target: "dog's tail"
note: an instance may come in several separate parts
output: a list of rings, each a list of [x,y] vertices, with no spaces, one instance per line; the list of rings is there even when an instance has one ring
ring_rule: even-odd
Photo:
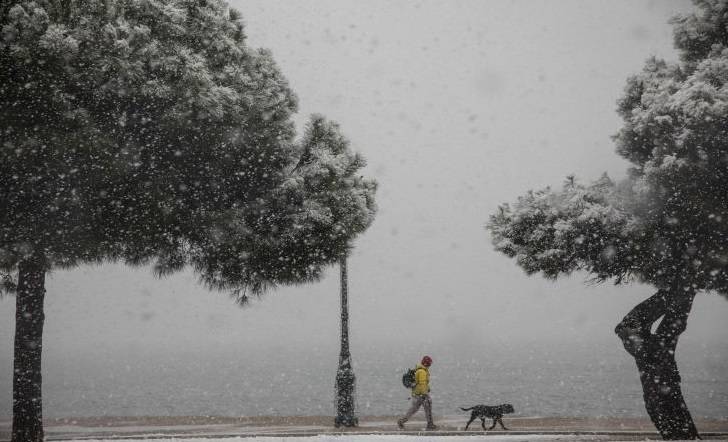
[[[475,407],[465,408],[460,407],[461,410],[465,411],[469,411],[473,409]]]

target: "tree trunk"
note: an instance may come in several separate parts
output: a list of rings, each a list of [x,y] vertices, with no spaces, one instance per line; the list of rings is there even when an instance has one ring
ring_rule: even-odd
[[[19,262],[19,274],[16,298],[16,319],[14,349],[13,406],[12,442],[42,442],[44,437],[42,421],[41,371],[42,335],[44,319],[43,305],[45,292],[44,282],[45,278],[45,268],[42,260],[35,257]]]
[[[358,425],[358,420],[355,413],[355,376],[353,370],[349,348],[348,321],[348,282],[346,257],[342,257],[340,261],[341,293],[341,333],[339,366],[337,372],[335,384],[336,394],[335,402],[336,410],[335,426],[354,427]]]
[[[686,328],[687,320],[696,292],[691,288],[686,289],[680,285],[675,285],[670,290],[662,289],[630,311],[616,327],[615,332],[621,339],[625,348],[635,359],[643,389],[646,411],[664,440],[700,439],[699,435],[683,397],[680,385],[681,380],[675,357],[675,352],[679,336]],[[653,324],[662,318],[655,332],[651,332]]]

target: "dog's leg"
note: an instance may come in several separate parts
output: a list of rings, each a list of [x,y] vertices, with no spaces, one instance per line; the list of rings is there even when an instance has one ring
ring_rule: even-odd
[[[485,424],[485,417],[481,417],[481,425],[483,429],[483,431],[486,431]]]
[[[474,415],[471,415],[471,417],[467,424],[466,423],[465,431],[467,431],[470,424],[474,421],[475,417]]]
[[[500,425],[503,429],[503,430],[507,430],[509,429],[505,427],[503,423],[502,418],[498,418],[498,423],[499,421]]]
[[[491,426],[490,426],[488,430],[491,430],[496,426],[497,418],[493,418],[493,422]]]

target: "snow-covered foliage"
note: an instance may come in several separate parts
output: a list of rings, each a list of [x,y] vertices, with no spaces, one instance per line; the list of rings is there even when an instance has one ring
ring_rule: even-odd
[[[18,262],[31,256],[41,257],[48,268],[117,258],[136,265],[154,261],[157,273],[166,274],[191,264],[210,287],[258,292],[270,284],[303,282],[319,276],[322,266],[335,262],[353,237],[367,228],[374,214],[373,182],[354,177],[364,162],[337,138],[321,143],[309,168],[293,168],[302,153],[310,151],[311,135],[297,142],[292,117],[298,102],[268,51],[248,48],[239,14],[220,0],[87,0],[66,2],[24,0],[0,6],[0,208],[0,268],[12,273]],[[313,186],[313,165],[334,170],[329,187]]]
[[[351,151],[347,140],[340,134],[338,125],[315,115],[307,126],[302,140],[297,146],[299,154],[298,161],[285,176],[284,180],[266,200],[258,200],[259,206],[253,205],[250,214],[244,209],[233,211],[233,217],[220,225],[219,236],[209,250],[201,248],[200,253],[193,253],[193,263],[200,269],[204,281],[214,287],[234,289],[241,302],[246,300],[245,287],[257,292],[270,283],[293,283],[318,279],[324,264],[337,260],[348,251],[352,237],[366,229],[372,223],[376,210],[375,199],[376,183],[359,175],[359,170],[366,165],[363,157]],[[230,257],[221,260],[220,255]]]
[[[697,0],[695,14],[673,19],[676,46],[680,53],[681,63],[673,64],[654,58],[648,60],[642,72],[628,79],[623,98],[618,102],[618,111],[625,124],[615,137],[618,153],[633,164],[627,179],[616,185],[604,177],[590,186],[577,185],[571,179],[560,192],[545,190],[527,193],[512,207],[505,204],[489,223],[496,249],[512,257],[529,273],[542,272],[550,278],[579,269],[591,272],[600,280],[633,276],[662,288],[668,286],[677,278],[698,290],[712,290],[728,295],[728,32],[728,3],[720,0]]]
[[[602,280],[614,277],[623,278],[633,274],[634,244],[630,239],[635,227],[633,218],[622,204],[623,197],[613,182],[605,175],[601,179],[587,186],[577,183],[573,177],[568,178],[560,192],[555,192],[548,188],[529,192],[513,205],[503,204],[496,215],[492,216],[489,226],[492,232],[496,250],[516,259],[519,265],[529,273],[543,272],[544,276],[551,278],[577,270],[587,270]]]

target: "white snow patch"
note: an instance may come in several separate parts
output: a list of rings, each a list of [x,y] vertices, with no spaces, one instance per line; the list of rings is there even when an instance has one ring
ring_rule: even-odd
[[[429,435],[425,436],[415,435],[386,435],[361,434],[357,435],[326,435],[279,437],[256,437],[194,438],[194,442],[366,442],[370,441],[377,442],[413,442],[417,441],[436,442],[473,442],[484,438],[483,434],[475,434],[468,436],[443,436]],[[516,442],[539,441],[564,441],[607,440],[598,436],[572,435],[539,435],[529,434],[527,435],[500,435],[487,437],[487,442]],[[97,439],[80,439],[84,442],[111,442],[111,440]],[[165,438],[164,441],[182,441],[189,442],[188,438]],[[149,442],[149,439],[124,439],[125,442]]]

